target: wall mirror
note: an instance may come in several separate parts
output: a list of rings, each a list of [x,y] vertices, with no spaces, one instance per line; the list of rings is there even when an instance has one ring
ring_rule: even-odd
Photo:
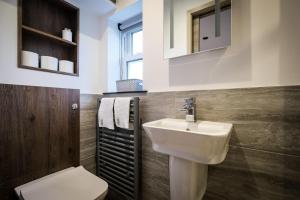
[[[231,0],[164,0],[164,58],[172,58],[210,50],[228,47],[231,43]]]

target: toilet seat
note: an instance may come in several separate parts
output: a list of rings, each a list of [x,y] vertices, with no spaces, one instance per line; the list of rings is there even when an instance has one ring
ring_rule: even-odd
[[[92,174],[81,166],[76,168],[69,168],[47,176],[15,188],[16,193],[20,196],[20,199],[29,200],[54,200],[52,199],[59,200],[102,200],[106,196],[108,188],[108,184],[103,180]]]

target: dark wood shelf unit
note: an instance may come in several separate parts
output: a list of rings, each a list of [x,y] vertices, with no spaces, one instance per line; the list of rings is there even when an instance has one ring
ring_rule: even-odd
[[[18,67],[27,69],[74,76],[79,76],[78,56],[79,46],[79,8],[63,0],[19,0],[18,3],[19,8],[18,15],[18,27],[19,31],[18,44]],[[21,65],[21,60],[22,50],[31,51],[36,53],[40,56],[51,56],[56,58],[59,60],[68,60],[74,62],[74,74],[44,69],[25,66]],[[62,30],[65,28],[69,28],[72,32],[72,42],[62,39]]]
[[[64,72],[51,70],[42,68],[37,68],[29,66],[21,65],[20,64],[20,68],[32,70],[39,71],[54,73],[59,74],[74,76],[78,76],[77,74]]]
[[[56,36],[39,30],[23,25],[22,26],[23,31],[27,31],[33,34],[36,34],[37,36],[44,37],[47,39],[51,39],[61,43],[64,44],[73,46],[77,46],[77,44],[73,42],[66,40],[62,39],[64,38],[58,37]]]

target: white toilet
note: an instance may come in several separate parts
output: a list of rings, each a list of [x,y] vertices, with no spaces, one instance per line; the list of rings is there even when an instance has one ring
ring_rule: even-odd
[[[108,184],[103,180],[84,169],[82,166],[76,168],[72,167],[41,178],[25,184],[15,188],[15,191],[19,197],[20,200],[84,200],[104,200],[108,190]]]

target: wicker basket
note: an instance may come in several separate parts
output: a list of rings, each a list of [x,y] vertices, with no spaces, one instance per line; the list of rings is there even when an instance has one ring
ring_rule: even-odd
[[[118,92],[136,91],[142,91],[143,89],[143,81],[138,79],[130,79],[126,80],[122,80],[116,81],[117,91]]]

